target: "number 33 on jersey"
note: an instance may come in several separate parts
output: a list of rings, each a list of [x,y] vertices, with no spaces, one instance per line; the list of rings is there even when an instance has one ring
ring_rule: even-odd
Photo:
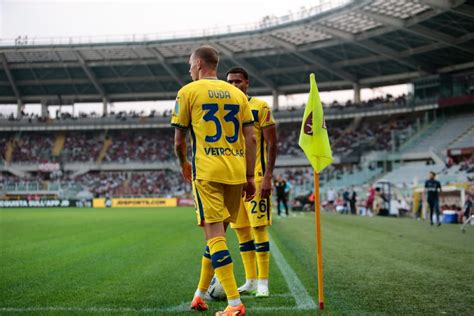
[[[178,128],[189,129],[191,135],[192,151],[193,180],[206,180],[229,184],[238,184],[246,182],[245,140],[243,136],[243,127],[247,125],[253,125],[254,121],[247,98],[240,90],[224,81],[209,79],[202,79],[184,86],[178,93],[172,119],[172,125]]]

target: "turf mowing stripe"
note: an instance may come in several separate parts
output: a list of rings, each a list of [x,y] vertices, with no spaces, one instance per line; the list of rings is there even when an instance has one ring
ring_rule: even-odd
[[[316,305],[312,298],[309,295],[307,291],[294,271],[287,262],[276,244],[273,239],[269,235],[271,244],[271,252],[277,265],[281,272],[292,294],[296,301],[297,309],[315,309]]]
[[[95,307],[70,307],[60,306],[38,307],[24,307],[20,308],[10,307],[1,307],[0,312],[32,313],[51,312],[61,312],[84,313],[152,313],[175,312],[184,312],[191,311],[188,302],[178,305],[169,307],[157,308],[131,308],[123,307],[119,308]],[[310,310],[315,308],[299,308],[290,306],[274,307],[260,307],[256,306],[251,308],[251,311],[258,312],[286,311],[303,310]]]

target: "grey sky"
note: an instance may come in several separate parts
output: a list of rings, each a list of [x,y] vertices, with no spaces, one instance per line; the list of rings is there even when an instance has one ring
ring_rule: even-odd
[[[269,0],[242,0],[238,1],[220,0],[203,0],[199,1],[183,0],[128,0],[46,0],[0,0],[4,4],[0,7],[1,17],[0,37],[5,38],[13,38],[20,35],[28,35],[28,37],[47,37],[115,35],[176,32],[252,23],[257,22],[266,15],[283,16],[290,11],[297,12],[303,6],[309,7],[319,3],[318,1],[304,0],[281,1]]]

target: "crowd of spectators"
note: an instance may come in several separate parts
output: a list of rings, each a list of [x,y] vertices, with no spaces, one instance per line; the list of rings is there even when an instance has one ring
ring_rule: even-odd
[[[333,148],[335,153],[342,155],[348,155],[357,150],[363,150],[367,151],[372,150],[391,150],[393,145],[392,132],[396,134],[398,139],[404,137],[412,127],[414,123],[413,119],[406,118],[400,117],[402,118],[375,118],[364,121],[356,128],[344,132],[334,145]]]
[[[151,162],[168,161],[174,159],[173,141],[174,130],[170,129],[161,129],[163,130],[131,131],[119,131],[111,132],[108,134],[111,140],[111,144],[106,153],[104,160],[106,162],[114,162],[125,163],[130,161]]]
[[[378,97],[363,101],[359,103],[353,103],[350,99],[343,104],[342,104],[337,101],[333,101],[332,103],[326,104],[328,103],[323,103],[324,108],[330,108],[343,110],[351,107],[358,108],[363,108],[368,107],[368,108],[381,105],[388,106],[407,106],[407,100],[412,96],[403,94],[395,98],[392,94],[388,94],[383,97]]]
[[[290,181],[291,184],[294,185],[298,186],[305,185],[309,183],[313,183],[313,172],[311,168],[309,167],[296,167],[294,168],[276,169],[274,173],[277,175],[281,175],[286,181]]]
[[[30,123],[46,123],[52,120],[61,121],[74,121],[80,119],[95,119],[110,118],[122,121],[127,121],[127,119],[152,118],[157,117],[170,117],[172,113],[172,109],[166,109],[161,111],[151,110],[148,114],[144,111],[137,111],[133,110],[125,111],[111,111],[106,114],[100,114],[94,111],[89,113],[81,112],[75,115],[67,111],[62,112],[58,110],[55,113],[53,118],[48,110],[46,113],[46,117],[36,113],[30,113],[23,111],[21,112],[19,117],[12,113],[8,115],[0,114],[0,120],[17,121],[26,121]]]
[[[459,163],[460,166],[459,171],[461,171],[465,172],[469,174],[472,173],[474,173],[474,155],[471,155],[471,157],[465,159]]]
[[[79,162],[94,162],[97,158],[101,150],[103,145],[103,141],[101,139],[101,134],[98,132],[71,132],[67,134],[63,150],[61,152],[61,156],[63,161]]]
[[[278,138],[277,136],[278,146],[277,144],[278,155],[288,155],[293,157],[300,156],[303,154],[301,149],[298,144],[299,137],[301,125],[300,121],[294,123],[287,123],[279,125],[278,132]],[[337,140],[344,130],[344,128],[350,124],[350,121],[343,120],[345,121],[334,121],[326,122],[329,133],[330,140],[331,144],[336,140]]]
[[[64,177],[61,181],[62,185],[66,187],[71,184],[80,185],[84,191],[89,191],[95,197],[103,197],[107,196],[114,197],[153,197],[182,196],[191,190],[189,184],[184,181],[179,173],[171,170],[158,170],[154,171],[144,171],[96,172],[90,172],[74,178]]]
[[[154,171],[128,171],[100,172],[94,171],[72,178],[70,173],[55,172],[55,176],[45,173],[29,173],[24,177],[19,177],[6,172],[0,172],[0,190],[13,190],[20,187],[29,188],[31,184],[35,184],[30,188],[41,189],[46,189],[48,184],[55,183],[62,184],[56,188],[66,191],[72,187],[79,188],[76,192],[89,192],[95,197],[156,197],[179,196],[188,196],[191,190],[190,184],[184,181],[180,173],[170,170],[156,170]],[[74,198],[72,195],[67,198]]]
[[[342,103],[336,100],[328,103],[322,101],[322,104],[325,109],[325,111],[329,111],[333,110],[337,111],[355,109],[361,109],[365,108],[369,109],[378,106],[386,107],[393,106],[407,106],[412,96],[411,94],[405,95],[405,94],[395,97],[390,94],[388,94],[383,97],[378,97],[362,101],[357,103],[352,102],[352,100],[348,100]],[[278,111],[295,111],[304,109],[307,103],[302,103],[301,106],[291,106],[284,108],[282,108]]]
[[[346,156],[351,155],[354,151],[387,150],[391,150],[393,146],[401,144],[409,134],[414,124],[414,118],[407,118],[403,117],[393,118],[373,118],[364,120],[357,126],[353,126],[353,120],[332,121],[326,122],[330,139],[333,154],[337,155]],[[298,144],[300,129],[300,123],[287,123],[284,128],[280,128],[278,132],[278,155],[301,156],[302,152]],[[392,137],[392,131],[396,136],[395,140]],[[394,140],[398,143],[393,144]]]
[[[51,160],[51,154],[52,148],[54,141],[54,133],[33,132],[35,133],[25,133],[20,137],[14,139],[14,147],[12,159],[15,162],[19,162],[38,163],[47,162]]]
[[[57,110],[54,114],[47,111],[46,118],[38,114],[21,111],[20,116],[16,117],[13,113],[8,115],[0,114],[0,120],[5,119],[11,121],[16,121],[20,120],[27,121],[31,123],[35,122],[46,123],[52,119],[60,121],[73,120],[92,118],[96,119],[105,118],[113,118],[122,121],[129,119],[145,118],[164,117],[170,117],[172,113],[172,109],[166,109],[162,110],[152,110],[148,113],[143,110],[139,111],[135,110],[123,111],[111,111],[105,114],[100,114],[94,111],[88,113],[81,111],[77,114],[73,114],[69,112]],[[349,100],[344,103],[336,101],[325,103],[321,103],[326,110],[342,110],[368,108],[369,109],[376,106],[406,106],[412,97],[409,93],[408,95],[403,94],[397,97],[388,94],[383,97],[378,97],[356,103]],[[295,111],[299,109],[303,109],[306,105],[304,102],[301,106],[291,106],[282,108],[278,111]],[[141,107],[137,104],[137,108]]]
[[[173,128],[165,129],[120,130],[100,131],[67,131],[65,143],[59,158],[63,162],[92,162],[97,160],[105,142],[108,142],[104,157],[103,162],[116,162],[121,163],[134,162],[150,162],[169,161],[174,159],[173,142]],[[362,120],[358,125],[354,120],[334,120],[326,122],[332,149],[334,155],[349,156],[355,152],[375,150],[391,150],[393,146],[393,141],[402,142],[404,137],[409,134],[414,124],[414,118],[397,117],[393,118],[388,117],[380,118],[375,117]],[[13,162],[44,162],[52,159],[51,154],[56,132],[27,132],[16,136],[14,141]],[[278,155],[295,157],[302,156],[302,152],[298,144],[301,122],[281,123],[278,128]],[[5,155],[6,143],[13,140],[13,136],[0,137],[0,151]],[[392,137],[393,131],[396,137]]]
[[[442,172],[442,174],[447,175],[456,175],[461,174],[466,175],[467,181],[474,182],[474,154],[470,154],[462,156],[454,157],[448,157],[447,159],[446,168]]]

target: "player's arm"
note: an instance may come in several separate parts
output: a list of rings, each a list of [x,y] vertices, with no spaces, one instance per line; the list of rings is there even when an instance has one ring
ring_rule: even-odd
[[[245,193],[246,201],[250,201],[255,195],[255,191],[256,191],[255,187],[254,176],[255,171],[256,149],[256,144],[255,129],[253,124],[251,125],[244,125],[243,130],[243,134],[245,139],[246,149],[246,173],[247,181],[246,185],[244,189]]]
[[[175,154],[178,160],[179,164],[181,168],[182,174],[186,181],[191,182],[191,165],[187,159],[186,130],[181,129],[179,128],[175,128],[175,136],[174,140],[175,144]]]
[[[271,193],[271,185],[276,158],[277,150],[277,145],[276,128],[275,121],[273,117],[272,112],[269,105],[265,103],[259,112],[258,120],[263,133],[263,136],[267,145],[267,160],[264,177],[263,178],[260,191],[259,193],[261,198],[267,198]]]
[[[265,139],[267,143],[267,163],[265,172],[261,187],[261,191],[260,194],[261,198],[266,198],[270,196],[272,189],[272,184],[273,172],[276,160],[277,150],[277,144],[276,127],[274,123],[273,125],[263,128],[263,134]]]
[[[191,168],[191,164],[187,160],[187,153],[186,138],[187,130],[191,122],[191,118],[189,112],[188,104],[186,101],[186,95],[180,90],[176,99],[175,107],[171,119],[171,124],[175,129],[175,134],[174,143],[175,153],[180,165],[182,174],[186,181],[191,181]]]

